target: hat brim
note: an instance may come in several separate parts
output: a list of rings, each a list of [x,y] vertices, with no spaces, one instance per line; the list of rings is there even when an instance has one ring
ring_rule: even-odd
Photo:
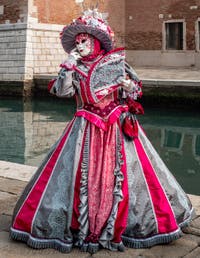
[[[103,49],[107,52],[108,52],[113,49],[112,42],[112,41],[109,35],[105,32],[97,28],[91,27],[93,26],[79,25],[73,25],[73,24],[64,28],[63,33],[61,38],[61,42],[64,49],[67,53],[71,53],[69,52],[76,47],[75,43],[75,39],[78,34],[83,33],[87,33],[92,35],[98,39],[101,43]]]

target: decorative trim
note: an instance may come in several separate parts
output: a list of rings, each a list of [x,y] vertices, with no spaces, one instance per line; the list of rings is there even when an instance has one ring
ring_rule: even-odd
[[[122,240],[125,246],[129,247],[130,248],[148,248],[155,245],[160,244],[165,244],[177,239],[181,237],[183,233],[182,232],[180,229],[175,230],[177,231],[171,232],[173,233],[155,235],[155,236],[144,239],[136,239],[125,236],[122,236]]]
[[[56,239],[41,239],[33,237],[31,234],[11,228],[10,231],[10,235],[11,239],[20,241],[24,242],[29,246],[36,249],[41,249],[52,248],[64,253],[68,253],[71,252],[73,244],[72,242],[64,242],[60,240]]]

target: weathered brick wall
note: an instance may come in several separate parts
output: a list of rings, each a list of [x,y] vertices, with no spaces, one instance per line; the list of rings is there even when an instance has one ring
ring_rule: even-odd
[[[149,1],[145,0],[138,1],[126,1],[126,37],[125,41],[127,49],[142,50],[147,49],[151,50],[160,49],[162,44],[161,38],[162,25],[162,21],[159,20],[158,14],[158,9],[160,5],[160,0]]]
[[[0,5],[2,12],[2,14],[0,14],[0,24],[9,23],[26,22],[28,10],[28,0],[16,0],[18,1],[10,0],[2,0],[0,1]]]
[[[189,50],[195,50],[195,22],[200,15],[200,0],[189,0],[191,1],[183,0],[155,0],[151,1],[145,0],[136,1],[126,0],[126,49],[143,50],[162,50],[162,25],[163,21],[175,19],[185,19],[187,28],[186,34],[187,32],[186,49]],[[160,19],[158,15],[162,15]],[[192,7],[197,6],[197,9]]]
[[[187,49],[191,50],[195,49],[195,32],[194,25],[195,21],[200,15],[200,0],[161,0],[150,1],[146,0],[135,1],[129,0],[99,0],[99,10],[110,13],[109,22],[115,32],[116,36],[117,45],[123,44],[125,39],[127,49],[142,50],[160,50],[162,47],[162,23],[167,20],[174,19],[185,19],[187,24]],[[81,10],[80,5],[76,4],[74,0],[62,0],[58,1],[46,0],[42,1],[38,0],[20,0],[16,1],[12,0],[1,0],[0,4],[3,8],[3,14],[0,14],[0,24],[7,22],[13,23],[22,22],[26,22],[28,13],[30,19],[32,18],[37,19],[39,23],[62,24],[67,24],[74,18],[81,14]],[[85,0],[84,3],[85,7],[94,7],[96,2],[92,0]],[[159,18],[159,14],[163,14],[163,18]],[[191,8],[196,5],[198,9]]]
[[[67,0],[69,1],[63,0],[58,1],[46,0],[47,1],[34,0],[33,3],[34,8],[30,8],[30,13],[28,14],[32,17],[37,18],[39,23],[63,24],[68,24],[75,18],[81,15],[82,10],[80,5],[75,3],[75,0]],[[102,0],[97,1],[89,0],[84,0],[84,8],[86,9],[90,7],[95,7],[98,1],[98,10],[102,12],[107,12],[110,14],[108,19],[111,26],[115,32],[116,36],[116,41],[117,45],[121,45],[123,43],[123,39],[125,31],[125,0],[108,0],[110,1]]]
[[[198,52],[195,56],[195,22],[200,15],[200,0],[156,0],[152,1],[144,0],[137,1],[127,0],[99,0],[98,11],[110,13],[108,20],[116,35],[116,45],[121,46],[125,45],[126,49],[130,50],[128,59],[135,65],[170,65],[181,66],[200,65]],[[53,0],[21,0],[17,1],[11,0],[0,0],[0,80],[12,80],[19,81],[32,79],[34,75],[41,74],[49,74],[56,73],[59,69],[58,65],[66,56],[59,41],[59,33],[65,25],[81,14],[81,7],[72,0],[63,0],[57,1]],[[186,49],[188,53],[183,52],[176,57],[162,52],[162,30],[163,22],[172,19],[185,19],[187,36],[186,41]],[[84,0],[85,9],[89,7],[95,7],[95,1],[91,0]],[[192,7],[197,6],[197,9]]]
[[[186,49],[189,50],[195,50],[195,22],[200,15],[200,0],[191,0],[189,1],[185,0],[181,0],[183,1],[179,1],[173,2],[175,1],[170,1],[171,3],[166,11],[166,13],[171,13],[173,18],[178,19],[182,19],[184,18],[186,22],[186,31],[187,29],[186,35],[187,33],[186,42]],[[196,6],[197,6],[197,10],[192,8]]]

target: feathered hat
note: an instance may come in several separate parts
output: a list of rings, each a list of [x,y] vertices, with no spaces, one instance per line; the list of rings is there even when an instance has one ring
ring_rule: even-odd
[[[98,39],[101,43],[102,48],[107,52],[108,52],[113,49],[114,34],[110,27],[107,23],[105,16],[105,14],[101,13],[98,12],[97,9],[92,10],[88,9],[90,10],[85,11],[82,16],[74,20],[71,24],[64,27],[62,32],[61,33],[61,42],[64,49],[67,53],[71,53],[69,52],[76,47],[75,44],[75,38],[78,34],[83,33],[87,33],[92,35]]]

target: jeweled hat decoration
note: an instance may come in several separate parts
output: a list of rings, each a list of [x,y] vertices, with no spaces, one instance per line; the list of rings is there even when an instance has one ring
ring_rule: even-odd
[[[107,18],[107,14],[98,12],[97,8],[92,10],[91,9],[87,9],[89,10],[84,11],[82,16],[74,20],[71,24],[64,27],[63,30],[60,35],[61,35],[61,42],[64,49],[69,54],[71,50],[75,48],[75,36],[81,33],[87,33],[92,35],[98,39],[101,43],[103,49],[107,52],[108,52],[113,49],[114,35],[113,31],[112,30],[108,24],[106,18]]]

